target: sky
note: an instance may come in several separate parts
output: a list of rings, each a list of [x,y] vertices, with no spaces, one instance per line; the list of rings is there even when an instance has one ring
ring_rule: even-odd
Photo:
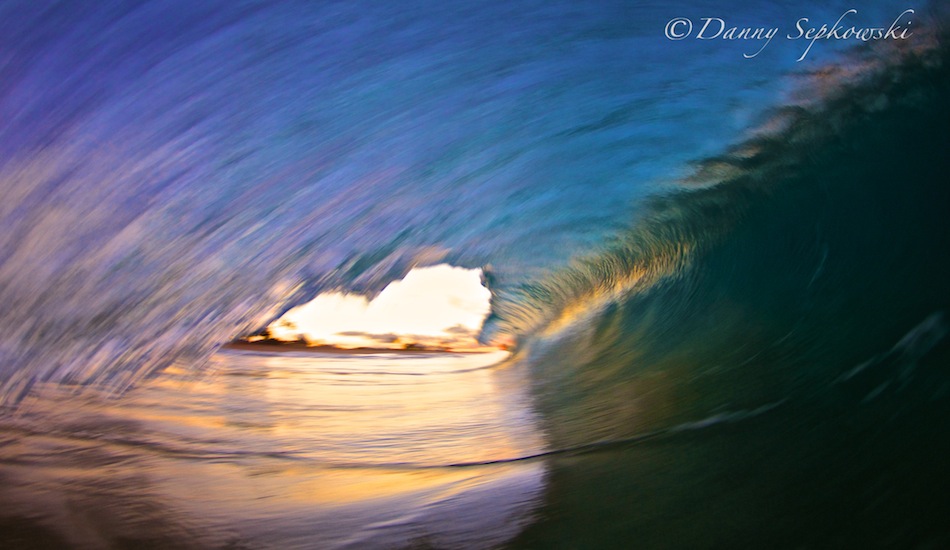
[[[371,302],[364,295],[335,292],[320,294],[310,302],[292,309],[268,327],[275,338],[294,340],[303,334],[309,342],[349,347],[356,346],[382,346],[402,347],[408,343],[424,343],[428,345],[448,344],[453,347],[474,347],[479,330],[490,310],[490,291],[481,284],[482,271],[442,265],[413,269],[401,280],[391,283]]]

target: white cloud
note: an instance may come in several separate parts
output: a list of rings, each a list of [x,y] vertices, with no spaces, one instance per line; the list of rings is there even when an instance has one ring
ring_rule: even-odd
[[[272,333],[279,338],[292,339],[302,333],[312,340],[341,345],[366,345],[366,339],[357,335],[340,335],[347,332],[356,333],[409,335],[441,337],[452,340],[457,339],[459,326],[476,331],[480,328],[490,309],[490,293],[481,283],[481,271],[443,265],[414,269],[402,280],[391,283],[371,302],[361,295],[330,293],[320,295],[310,302],[289,311],[271,326]],[[290,322],[295,328],[281,327],[282,320]]]

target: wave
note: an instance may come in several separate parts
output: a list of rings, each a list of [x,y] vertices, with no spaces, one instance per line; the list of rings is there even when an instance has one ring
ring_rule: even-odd
[[[862,50],[851,53],[842,64],[800,74],[799,103],[775,110],[759,130],[724,154],[699,163],[681,188],[647,202],[634,225],[605,251],[576,261],[568,268],[510,294],[497,308],[496,329],[524,334],[519,357],[532,366],[548,432],[555,445],[577,445],[669,429],[737,407],[753,410],[765,403],[793,401],[817,415],[816,402],[861,386],[861,400],[872,400],[896,379],[913,388],[900,397],[921,394],[935,400],[944,392],[947,363],[944,316],[950,307],[950,294],[944,282],[950,268],[940,251],[945,249],[950,195],[945,187],[948,109],[944,98],[949,86],[947,40],[933,35],[918,49],[886,52]],[[867,380],[842,383],[863,373]],[[882,342],[897,342],[889,352]]]
[[[669,13],[647,8],[633,10],[648,22],[638,26],[612,9],[580,14],[560,4],[490,5],[464,23],[426,5],[395,14],[377,6],[239,7],[145,2],[113,9],[60,5],[37,11],[9,1],[0,8],[0,53],[0,134],[0,304],[0,405],[19,405],[52,382],[60,411],[83,405],[73,394],[91,385],[118,393],[170,365],[199,369],[220,344],[262,327],[324,289],[374,293],[413,267],[444,262],[483,269],[494,297],[483,339],[515,339],[514,355],[497,373],[528,374],[545,441],[487,458],[389,462],[303,457],[319,467],[462,468],[513,462],[544,467],[545,507],[511,547],[554,548],[579,542],[591,547],[732,547],[869,547],[892,541],[947,547],[945,509],[932,496],[947,493],[945,419],[950,415],[949,220],[950,36],[938,5],[911,42],[868,46],[791,76],[795,92],[777,101],[781,86],[757,83],[787,74],[790,65],[753,65],[727,48],[687,59],[651,35]],[[237,460],[297,461],[298,455],[188,439],[165,444],[116,427],[51,431],[46,417],[12,434],[94,442],[202,462]],[[563,82],[592,82],[591,74],[623,74],[616,90]],[[661,101],[684,73],[709,79]],[[628,73],[617,58],[664,61]],[[499,40],[480,48],[475,26]],[[384,367],[366,371],[371,378],[393,374]],[[540,467],[528,492],[540,492]],[[238,380],[221,399],[248,385]]]
[[[0,133],[0,183],[5,199],[0,209],[0,297],[6,309],[0,320],[0,395],[5,403],[17,403],[37,382],[102,386],[120,391],[173,363],[201,365],[220,344],[261,327],[320,291],[338,289],[373,294],[415,266],[444,262],[487,269],[494,308],[482,338],[517,337],[526,355],[540,353],[560,332],[594,334],[599,343],[583,346],[592,357],[613,337],[618,354],[632,353],[630,341],[660,341],[693,321],[694,308],[737,285],[722,279],[776,245],[749,237],[753,221],[815,227],[797,250],[765,260],[776,270],[782,258],[807,271],[810,292],[825,292],[841,256],[830,244],[845,239],[834,216],[783,219],[775,196],[785,196],[787,210],[812,210],[805,188],[847,197],[851,208],[868,213],[872,197],[815,172],[882,131],[864,132],[869,117],[896,128],[893,113],[939,118],[945,56],[938,36],[921,32],[908,47],[875,50],[802,75],[801,93],[740,144],[699,164],[678,186],[662,186],[690,154],[715,151],[771,101],[776,88],[761,84],[764,67],[737,63],[729,80],[717,77],[665,104],[654,99],[669,85],[668,71],[643,67],[620,78],[628,95],[562,87],[566,73],[579,81],[591,70],[616,70],[606,52],[643,52],[671,62],[677,54],[611,11],[535,18],[542,4],[509,21],[510,6],[495,4],[468,22],[498,31],[499,42],[486,49],[455,43],[474,36],[443,31],[452,14],[422,9],[400,13],[333,6],[307,8],[198,8],[148,2],[119,9],[60,6],[40,11],[9,5],[3,13],[6,59],[0,67],[0,112],[8,122]],[[749,83],[748,106],[724,107],[735,120],[723,124],[716,109],[696,109],[741,83]],[[557,35],[565,48],[550,52],[513,48],[517,41]],[[706,59],[680,60],[682,71],[705,71]],[[73,21],[57,40],[41,30]],[[349,31],[378,41],[338,43]],[[644,7],[637,14],[654,21],[668,14]],[[776,274],[763,268],[761,280],[743,280],[753,288]],[[665,120],[663,127],[637,123],[638,117]],[[623,317],[631,308],[641,310],[637,324]],[[913,168],[936,170],[931,158]],[[520,127],[510,121],[527,117],[534,124]],[[661,299],[665,306],[632,305]],[[929,148],[942,136],[931,130]],[[606,251],[575,259],[592,248]],[[903,201],[920,198],[907,189]]]
[[[674,188],[647,199],[639,208],[633,228],[612,237],[604,251],[574,259],[570,265],[512,291],[496,302],[491,330],[526,335],[555,331],[570,324],[583,310],[600,311],[606,303],[618,301],[651,288],[666,278],[686,277],[694,258],[729,236],[742,217],[775,188],[780,188],[812,165],[816,157],[854,133],[854,128],[893,106],[918,103],[913,109],[920,111],[929,108],[927,101],[937,102],[935,87],[940,85],[946,55],[936,35],[926,35],[914,50],[891,52],[854,51],[834,65],[799,74],[793,102],[768,112],[760,125],[749,132],[752,136],[732,146],[723,154],[703,160]],[[818,278],[828,254],[825,249],[812,277]],[[811,185],[833,185],[824,178],[816,178]]]
[[[633,60],[648,46],[659,60],[672,56],[618,5],[576,14],[570,2],[490,2],[467,15],[418,3],[393,9],[369,1],[335,5],[294,2],[272,6],[149,1],[128,4],[37,6],[29,2],[6,2],[0,12],[0,185],[4,198],[0,211],[0,377],[4,402],[18,401],[37,382],[108,386],[118,392],[179,358],[199,366],[220,343],[253,331],[321,291],[340,290],[373,294],[418,265],[493,266],[497,292],[533,278],[544,266],[556,265],[613,231],[648,186],[630,185],[632,175],[652,177],[678,161],[679,152],[662,146],[679,128],[707,123],[713,114],[688,114],[708,90],[683,90],[680,102],[655,100],[669,76],[659,67],[622,68],[617,55]],[[675,138],[694,151],[735,125]],[[594,92],[586,85],[593,73],[619,75]],[[747,67],[741,78],[765,97],[759,74]],[[638,124],[643,115],[667,118],[670,127]],[[646,6],[632,15],[657,20],[663,12]],[[547,49],[553,35],[562,46]],[[602,194],[587,193],[595,181]]]

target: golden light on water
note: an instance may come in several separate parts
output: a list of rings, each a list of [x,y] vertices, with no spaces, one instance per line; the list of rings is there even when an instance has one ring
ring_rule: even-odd
[[[226,547],[230,540],[247,540],[268,548],[413,548],[417,538],[430,539],[437,548],[495,547],[514,536],[531,516],[544,487],[545,465],[542,461],[504,461],[540,453],[545,446],[529,404],[525,372],[497,364],[508,356],[505,352],[461,354],[406,354],[389,352],[366,354],[277,353],[225,351],[211,359],[212,377],[194,377],[169,371],[117,400],[87,395],[81,405],[63,398],[67,390],[51,385],[28,401],[22,429],[32,429],[37,418],[52,427],[42,436],[12,438],[0,447],[0,473],[12,480],[0,495],[17,491],[43,496],[21,500],[20,517],[49,515],[69,530],[68,546],[98,548],[104,540],[126,540],[145,524],[182,538],[201,536],[195,547]],[[36,456],[43,467],[21,465],[13,456]],[[46,504],[44,500],[78,503],[66,511]],[[82,527],[97,524],[95,534]]]

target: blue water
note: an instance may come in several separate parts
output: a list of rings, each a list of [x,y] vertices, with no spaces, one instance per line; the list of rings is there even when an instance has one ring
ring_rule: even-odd
[[[25,403],[87,411],[86,394],[113,396],[116,414],[138,410],[134,396],[172,376],[196,376],[215,369],[214,352],[226,341],[259,330],[286,310],[327,289],[374,294],[413,267],[443,263],[483,269],[494,298],[482,339],[516,342],[511,363],[526,397],[516,408],[540,438],[524,463],[546,472],[512,530],[481,544],[520,547],[940,547],[949,544],[945,524],[948,313],[947,70],[946,7],[885,1],[859,7],[853,24],[886,26],[905,9],[915,8],[912,37],[863,45],[837,40],[817,42],[800,63],[806,43],[782,38],[801,17],[830,25],[853,5],[834,1],[772,6],[750,3],[492,2],[469,5],[347,3],[36,3],[9,1],[0,5],[0,391],[4,421],[20,418]],[[720,17],[735,25],[778,26],[780,35],[752,60],[748,44],[722,40],[667,40],[662,30],[674,17]],[[8,496],[23,514],[4,517],[1,529],[36,547],[88,528],[35,517],[39,480]],[[45,415],[36,427],[7,436],[10,462],[38,468],[46,453],[9,445],[41,446],[58,423]],[[218,547],[230,539],[203,536],[242,518],[237,506],[234,515],[160,540]],[[312,454],[327,441],[270,439],[267,447]],[[267,402],[222,399],[214,405],[254,418]],[[451,539],[380,542],[384,546],[472,546]],[[330,513],[319,506],[282,515],[288,531],[302,515]],[[455,448],[442,464],[472,461],[468,442]],[[88,467],[91,488],[108,480],[107,467]],[[174,399],[200,398],[200,386],[185,385]],[[522,425],[521,419],[490,423],[498,434]],[[224,394],[259,391],[251,382],[231,384]],[[373,444],[369,428],[356,432],[354,448]],[[131,545],[122,533],[104,528],[115,546]],[[367,407],[390,393],[352,398]],[[273,542],[255,532],[232,540]],[[282,400],[281,414],[305,414]]]
[[[380,3],[162,3],[61,4],[5,3],[1,11],[0,183],[4,189],[2,263],[4,395],[16,395],[33,378],[104,382],[120,388],[162,367],[171,353],[204,358],[217,344],[262,326],[276,314],[324,289],[377,291],[414,265],[444,261],[468,267],[492,266],[499,296],[599,246],[631,221],[639,200],[690,173],[689,163],[723,151],[789,92],[788,74],[833,60],[833,45],[825,45],[804,65],[796,63],[801,45],[777,44],[750,61],[735,44],[693,41],[672,43],[661,32],[670,17],[723,12],[711,2],[667,7],[618,3],[579,8],[572,3],[492,3],[464,8],[420,3],[389,8]],[[750,5],[729,7],[729,17],[752,24],[792,26],[805,10],[815,21],[839,16],[846,4],[824,2],[779,9]],[[900,4],[862,8],[862,21],[886,21]]]

